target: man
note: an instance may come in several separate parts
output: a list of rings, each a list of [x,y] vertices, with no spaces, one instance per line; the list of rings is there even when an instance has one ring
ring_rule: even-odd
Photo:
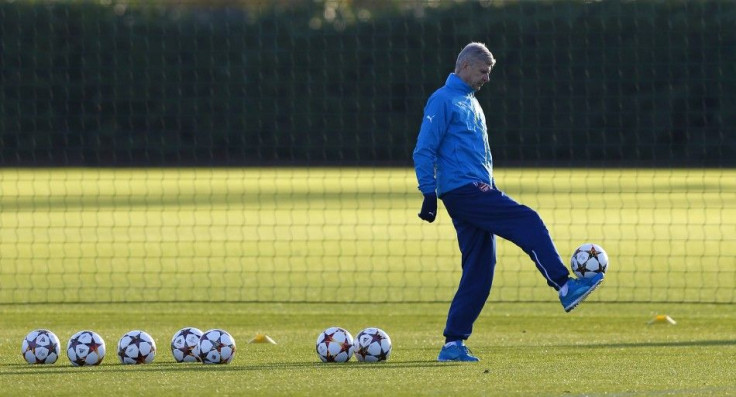
[[[484,114],[474,94],[489,80],[489,76],[496,62],[492,54],[483,43],[471,42],[458,54],[454,72],[449,75],[444,86],[437,90],[428,100],[413,156],[419,189],[425,197],[418,217],[432,223],[437,215],[437,197],[441,198],[453,222],[462,256],[462,274],[458,288],[450,306],[444,331],[445,343],[438,356],[438,361],[478,361],[464,344],[490,293],[496,261],[495,235],[514,243],[528,254],[549,285],[558,291],[564,310],[568,312],[587,297],[603,280],[603,273],[593,278],[579,279],[571,278],[557,251],[544,223],[535,211],[514,201],[496,187],[492,172],[492,160]]]

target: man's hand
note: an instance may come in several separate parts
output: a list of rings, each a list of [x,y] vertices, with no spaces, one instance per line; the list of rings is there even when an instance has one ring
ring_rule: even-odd
[[[437,196],[435,192],[424,194],[424,200],[420,211],[418,215],[420,218],[430,223],[431,223],[435,220],[437,213]]]

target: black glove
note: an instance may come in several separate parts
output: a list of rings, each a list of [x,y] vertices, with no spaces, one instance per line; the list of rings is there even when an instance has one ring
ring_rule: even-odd
[[[424,194],[424,200],[422,205],[421,210],[418,215],[421,219],[431,223],[435,220],[437,213],[437,196],[435,192],[431,193]]]

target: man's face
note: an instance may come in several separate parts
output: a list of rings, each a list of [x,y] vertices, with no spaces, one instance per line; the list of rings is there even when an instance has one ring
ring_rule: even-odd
[[[489,81],[489,76],[495,62],[495,59],[492,64],[485,61],[477,61],[465,62],[457,74],[462,80],[476,91],[480,90],[483,85]]]

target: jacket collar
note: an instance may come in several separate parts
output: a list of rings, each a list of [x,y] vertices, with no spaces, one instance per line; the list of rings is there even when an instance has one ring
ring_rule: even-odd
[[[450,73],[446,81],[446,86],[452,89],[460,91],[465,94],[472,94],[475,92],[474,89],[467,84],[459,77],[454,73]]]

